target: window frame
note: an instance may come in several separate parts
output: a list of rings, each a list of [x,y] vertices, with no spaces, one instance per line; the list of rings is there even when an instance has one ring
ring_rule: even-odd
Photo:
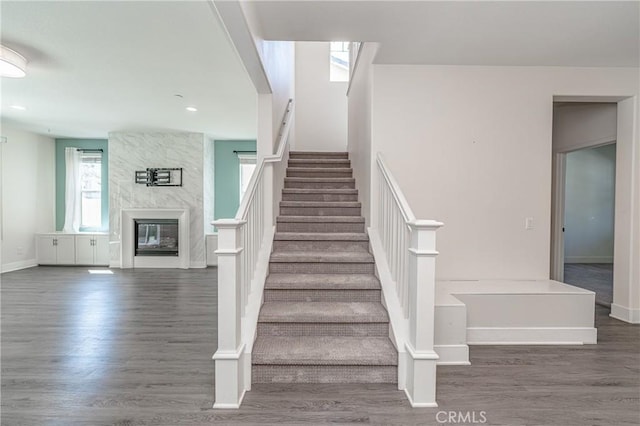
[[[103,191],[104,185],[103,166],[104,156],[102,151],[92,150],[85,150],[81,152],[81,178],[80,199],[80,232],[98,232],[102,230],[103,219]],[[88,193],[92,193],[96,195],[93,198],[98,200],[98,219],[95,226],[84,224],[84,215],[83,200],[85,199],[84,194]],[[98,165],[97,169],[99,173],[100,181],[98,185],[97,184],[98,189],[84,189],[84,181],[82,178],[82,170],[87,163],[93,163]],[[89,159],[96,159],[93,161],[85,161]]]

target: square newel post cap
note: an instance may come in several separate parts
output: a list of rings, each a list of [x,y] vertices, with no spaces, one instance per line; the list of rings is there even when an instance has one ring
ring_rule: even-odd
[[[235,219],[218,219],[211,222],[212,225],[219,229],[232,229],[239,228],[245,224],[246,222],[245,220]]]

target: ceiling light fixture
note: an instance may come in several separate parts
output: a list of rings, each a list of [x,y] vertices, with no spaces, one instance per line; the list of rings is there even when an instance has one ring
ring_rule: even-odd
[[[23,56],[13,50],[1,45],[0,46],[0,77],[23,78],[26,74],[26,69],[27,61]]]
[[[24,111],[25,109],[26,111],[26,107],[19,105],[11,105],[11,108],[18,110]]]
[[[196,112],[198,111],[196,107],[191,106],[187,106],[189,107],[186,107],[186,110],[190,112]]]

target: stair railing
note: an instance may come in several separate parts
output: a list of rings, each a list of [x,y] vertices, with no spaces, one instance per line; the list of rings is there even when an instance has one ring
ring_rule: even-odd
[[[376,159],[376,172],[377,188],[372,207],[373,225],[369,230],[372,249],[376,258],[376,264],[392,326],[393,334],[392,339],[399,353],[398,386],[405,391],[413,407],[435,407],[436,371],[437,355],[434,350],[435,279],[436,252],[436,231],[444,224],[433,220],[417,220],[398,184],[385,163],[379,152]]]
[[[218,257],[218,346],[213,358],[215,362],[215,399],[214,408],[239,408],[245,392],[251,388],[251,352],[256,332],[257,320],[261,304],[265,280],[268,273],[268,264],[274,232],[273,211],[276,201],[274,186],[280,185],[273,177],[282,174],[280,170],[286,168],[289,146],[289,136],[293,111],[293,101],[289,99],[278,134],[277,153],[260,158],[251,178],[236,215],[233,219],[219,219],[212,222],[218,230],[218,248],[215,252]]]

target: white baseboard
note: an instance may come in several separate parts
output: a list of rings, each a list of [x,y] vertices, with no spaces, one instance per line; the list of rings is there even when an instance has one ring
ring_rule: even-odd
[[[33,267],[38,266],[36,259],[29,259],[27,260],[13,262],[2,265],[2,273],[15,271],[19,270]]]
[[[469,358],[469,349],[467,344],[459,344],[457,345],[434,345],[434,351],[438,354],[439,358],[436,364],[439,365],[470,365]]]
[[[196,269],[200,269],[205,268],[207,267],[206,262],[207,261],[191,261],[189,267],[189,268]]]
[[[565,256],[565,263],[613,263],[613,256]]]
[[[610,317],[629,323],[634,324],[640,324],[640,309],[633,309],[621,306],[616,304],[611,304],[611,310]]]
[[[109,267],[112,268],[121,268],[120,260],[111,260],[109,264]]]
[[[467,343],[471,345],[570,345],[593,344],[597,344],[597,329],[592,327],[492,327],[488,328],[484,327],[467,327]]]

